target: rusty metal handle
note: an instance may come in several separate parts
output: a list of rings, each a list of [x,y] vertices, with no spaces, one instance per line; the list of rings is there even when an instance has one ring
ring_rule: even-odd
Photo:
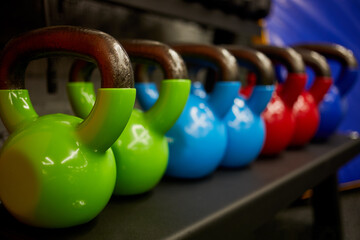
[[[101,88],[131,88],[134,84],[132,68],[128,56],[119,43],[114,38],[107,34],[99,31],[79,27],[65,26],[54,26],[31,31],[10,40],[4,49],[0,58],[0,89],[25,89],[24,77],[25,71],[27,66],[31,60],[57,55],[67,55],[77,57],[97,64],[101,74]]]
[[[308,91],[313,97],[316,103],[320,103],[323,99],[328,90],[332,84],[331,70],[325,58],[317,52],[310,50],[298,48],[294,48],[301,56],[305,64],[311,68],[314,71],[315,75],[314,81],[312,85]]]
[[[235,56],[239,65],[249,68],[253,72],[257,75],[256,81],[256,85],[272,85],[275,83],[275,79],[274,70],[271,62],[269,58],[265,55],[259,51],[254,50],[246,47],[231,45],[224,45],[223,47],[227,49],[231,54]]]
[[[294,46],[297,48],[301,48],[315,51],[319,53],[327,58],[333,59],[338,61],[343,65],[350,68],[357,68],[358,64],[356,59],[354,56],[352,51],[338,44],[324,43],[320,43],[322,44],[301,44]]]
[[[329,66],[325,58],[317,52],[305,49],[297,48],[293,48],[297,51],[296,52],[300,54],[305,64],[313,69],[314,72],[316,76],[323,77],[331,77],[331,71]]]
[[[175,51],[177,51],[184,59],[186,63],[192,64],[196,66],[209,66],[216,69],[220,74],[220,81],[238,81],[238,68],[236,60],[234,56],[228,51],[224,48],[210,45],[200,44],[177,44],[175,45],[171,45]]]
[[[165,79],[187,79],[188,75],[186,66],[181,56],[173,49],[167,45],[156,41],[146,40],[122,40],[121,43],[128,54],[132,62],[138,65],[149,64],[155,64],[160,66],[163,70]]]
[[[283,64],[287,69],[289,73],[305,73],[305,66],[303,61],[301,57],[296,51],[291,48],[266,45],[255,45],[254,48],[255,49],[262,52],[263,53],[273,61],[273,62]]]

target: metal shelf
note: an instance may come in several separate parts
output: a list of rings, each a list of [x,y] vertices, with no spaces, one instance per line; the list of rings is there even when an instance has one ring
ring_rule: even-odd
[[[353,140],[343,136],[334,136],[330,141],[324,144],[311,144],[300,150],[289,150],[275,158],[262,158],[255,161],[250,167],[232,170],[226,169],[220,169],[211,176],[202,180],[192,181],[185,181],[170,179],[165,179],[151,192],[140,196],[128,197],[113,197],[108,205],[96,219],[84,225],[68,229],[54,230],[39,229],[23,225],[10,216],[4,208],[0,207],[0,239],[36,239],[40,238],[52,239],[56,238],[63,239],[75,238],[80,239],[221,239],[233,238],[235,236],[245,236],[275,215],[278,211],[286,207],[300,196],[309,188],[319,188],[330,176],[334,176],[338,168],[360,152],[360,139]],[[329,215],[333,210],[335,215],[337,210],[334,204],[331,211],[322,208],[322,212]],[[325,195],[323,190],[321,197],[326,202],[331,202],[331,197]],[[322,207],[327,204],[321,203]]]

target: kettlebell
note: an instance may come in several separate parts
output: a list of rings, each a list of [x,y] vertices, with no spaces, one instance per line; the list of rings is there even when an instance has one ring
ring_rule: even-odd
[[[272,96],[275,87],[274,84],[275,78],[273,68],[270,59],[260,52],[255,50],[239,46],[223,46],[236,58],[238,65],[249,69],[257,75],[256,84],[248,98],[246,98],[239,94],[234,100],[233,106],[231,108],[222,120],[226,126],[227,134],[228,135],[226,152],[221,162],[221,166],[226,167],[243,167],[249,164],[257,158],[263,146],[265,138],[265,125],[263,120],[261,114],[266,107]],[[194,93],[199,95],[199,97],[208,95],[201,84],[197,84]]]
[[[307,90],[304,89],[298,98],[294,105],[293,110],[295,117],[295,130],[290,145],[300,147],[306,145],[314,136],[318,128],[320,119],[318,105],[322,100],[332,83],[330,68],[323,56],[313,51],[302,49],[295,49],[301,56],[306,66],[310,67],[314,71],[315,77],[312,86]]]
[[[235,100],[231,110],[224,119],[227,125],[228,139],[228,147],[225,157],[222,162],[222,166],[231,167],[242,167],[254,161],[259,155],[264,144],[265,138],[265,124],[261,115],[272,97],[275,87],[275,78],[272,64],[269,58],[261,52],[248,48],[237,46],[225,46],[236,58],[239,65],[252,71],[256,76],[256,82],[251,94],[246,98],[239,94]]]
[[[337,129],[346,113],[346,95],[354,84],[357,78],[358,72],[358,66],[357,61],[352,52],[352,51],[340,45],[336,44],[320,43],[322,44],[309,44],[297,45],[296,47],[315,51],[322,55],[327,59],[335,60],[341,64],[341,71],[337,78],[335,78],[333,83],[323,99],[319,105],[320,117],[320,123],[314,138],[318,140],[325,140],[331,136]]]
[[[129,195],[140,194],[148,191],[155,187],[164,175],[168,162],[168,156],[169,152],[167,140],[165,134],[173,125],[180,115],[186,103],[190,89],[190,81],[186,80],[187,76],[187,69],[181,57],[172,49],[168,46],[159,42],[143,40],[129,40],[121,42],[133,63],[158,64],[164,72],[165,78],[161,83],[161,89],[159,97],[154,105],[145,112],[140,111],[139,109],[134,109],[132,113],[128,124],[123,133],[112,146],[116,162],[117,174],[114,195]],[[70,76],[70,82],[68,85],[68,90],[70,101],[75,112],[79,117],[85,118],[93,105],[95,96],[92,83],[88,82],[94,65],[91,63],[78,62],[74,63]]]
[[[305,73],[305,68],[304,63],[300,55],[294,49],[265,45],[258,45],[253,47],[259,51],[263,52],[266,56],[270,58],[274,65],[279,64],[283,65],[287,70],[288,74],[284,83],[278,83],[270,101],[262,115],[265,122],[266,133],[265,142],[261,152],[264,155],[273,155],[278,154],[286,148],[290,143],[295,130],[295,117],[293,113],[293,108],[295,103],[305,87],[307,77]]]
[[[167,133],[169,144],[169,163],[165,173],[169,176],[177,178],[192,179],[201,178],[210,175],[220,164],[225,153],[227,142],[227,134],[225,125],[222,119],[232,106],[234,100],[237,95],[237,90],[240,85],[239,81],[234,81],[237,77],[237,70],[236,59],[226,50],[222,48],[209,45],[195,44],[181,44],[171,46],[181,55],[187,64],[192,63],[196,65],[205,59],[209,59],[207,67],[221,69],[220,78],[222,80],[216,83],[214,91],[208,95],[206,99],[190,93],[187,103],[183,112],[173,127]],[[138,99],[141,106],[146,109],[151,106],[152,98],[156,98],[156,89],[155,85],[146,84],[150,90],[140,89],[139,84],[135,83],[138,93]],[[192,91],[196,83],[192,82]]]
[[[5,126],[11,134],[4,144],[0,154],[0,198],[5,207],[15,218],[24,223],[38,227],[53,228],[70,227],[90,221],[105,207],[111,196],[115,185],[116,171],[114,156],[110,147],[122,132],[129,119],[135,100],[135,89],[133,89],[133,74],[128,56],[117,41],[109,35],[96,30],[67,26],[58,26],[34,30],[10,40],[4,48],[0,58],[0,116]],[[56,55],[67,55],[79,57],[94,62],[99,66],[101,74],[101,87],[98,91],[98,97],[90,115],[83,120],[73,116],[62,114],[52,114],[40,116],[35,112],[24,84],[25,69],[31,60]]]

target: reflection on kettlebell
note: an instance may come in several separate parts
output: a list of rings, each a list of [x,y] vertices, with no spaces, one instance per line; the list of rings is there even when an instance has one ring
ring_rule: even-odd
[[[135,89],[131,88],[133,84],[133,75],[129,59],[116,40],[102,32],[82,28],[65,26],[57,26],[32,31],[11,40],[4,49],[0,59],[0,114],[5,126],[11,134],[4,144],[0,156],[0,195],[2,203],[13,216],[22,222],[38,227],[57,228],[73,226],[87,222],[96,217],[110,199],[115,183],[116,171],[114,157],[110,147],[122,132],[129,119],[135,100]],[[52,114],[39,117],[32,106],[28,93],[24,85],[24,75],[27,65],[31,60],[56,55],[68,55],[92,60],[101,67],[102,88],[98,90],[98,98],[90,115],[83,120],[79,118],[63,114]]]
[[[184,63],[182,59],[176,52],[166,45],[154,41],[138,40],[130,40],[121,42],[133,63],[159,64],[164,72],[166,80],[162,80],[160,95],[153,107],[144,112],[137,109],[133,110],[128,124],[123,133],[113,145],[112,148],[116,160],[117,176],[114,194],[119,195],[130,195],[143,193],[150,190],[156,186],[163,176],[168,163],[168,144],[164,135],[173,125],[181,113],[186,103],[190,89],[190,81],[186,80],[187,76],[187,71]],[[82,61],[78,61],[73,64],[70,76],[71,81],[68,85],[68,92],[73,109],[78,116],[84,118],[89,114],[94,102],[95,96],[92,83],[88,82],[93,69],[96,68],[94,64]]]

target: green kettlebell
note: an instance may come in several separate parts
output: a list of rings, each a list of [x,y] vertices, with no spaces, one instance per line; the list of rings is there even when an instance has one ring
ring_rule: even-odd
[[[166,80],[161,81],[161,89],[159,97],[156,103],[152,108],[145,112],[134,108],[128,124],[122,134],[112,147],[115,156],[117,169],[117,175],[116,184],[114,192],[115,195],[127,195],[140,194],[148,191],[155,187],[165,173],[168,161],[168,145],[165,134],[173,125],[180,115],[187,101],[190,89],[190,80],[187,80],[187,71],[184,63],[181,57],[176,52],[166,45],[155,41],[137,40],[121,42],[133,63],[157,64],[163,69]],[[94,103],[95,95],[93,89],[93,84],[89,81],[91,73],[95,66],[93,64],[81,61],[77,61],[73,65],[70,75],[70,82],[68,85],[68,93],[72,107],[76,115],[83,118],[87,117]]]
[[[38,227],[53,228],[69,227],[87,222],[96,217],[109,201],[115,185],[116,169],[113,152],[110,148],[126,126],[132,111],[136,95],[133,85],[133,75],[129,58],[118,42],[110,36],[99,31],[67,26],[58,26],[34,30],[11,40],[4,49],[0,58],[0,116],[5,126],[11,134],[4,144],[0,154],[0,198],[7,210],[21,222]],[[31,60],[56,55],[70,55],[93,61],[100,69],[102,80],[95,105],[88,117],[83,120],[73,116],[62,114],[55,114],[40,116],[35,112],[24,84],[24,75],[27,65]]]

